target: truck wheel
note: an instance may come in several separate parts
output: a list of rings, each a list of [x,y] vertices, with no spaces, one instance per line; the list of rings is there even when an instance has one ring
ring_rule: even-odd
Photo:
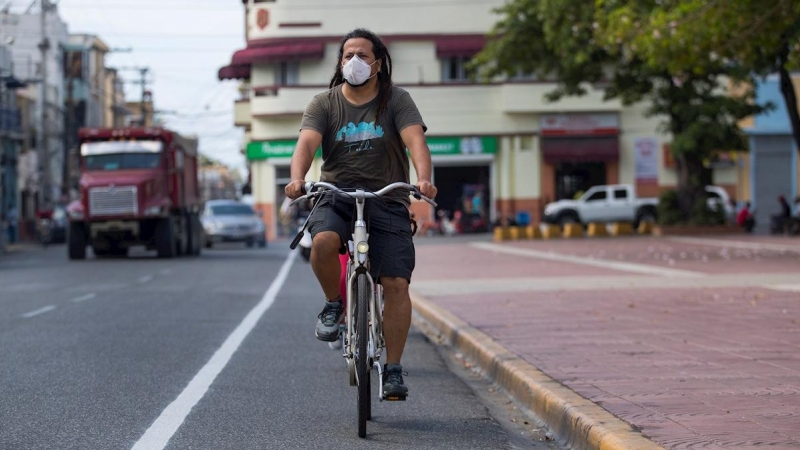
[[[187,233],[189,241],[188,250],[188,254],[192,256],[197,256],[201,254],[203,244],[202,241],[203,237],[202,226],[198,217],[196,214],[190,214],[188,220],[188,233]]]
[[[174,229],[174,223],[171,217],[166,219],[163,219],[157,224],[155,232],[155,243],[157,254],[159,258],[171,258],[175,256],[177,252],[177,244]]]
[[[181,256],[188,255],[190,250],[190,240],[189,236],[190,231],[190,226],[188,216],[180,218],[183,220],[176,220],[176,224],[174,226],[176,245],[176,256]]]
[[[562,227],[568,224],[576,223],[580,223],[578,218],[575,214],[571,212],[567,212],[560,215],[557,222]]]
[[[68,255],[70,260],[82,259],[86,259],[86,234],[84,224],[80,222],[72,222],[69,224],[68,237]]]
[[[634,228],[638,228],[640,223],[646,222],[655,223],[657,220],[657,215],[655,211],[651,208],[647,208],[640,211],[636,219],[633,224]]]

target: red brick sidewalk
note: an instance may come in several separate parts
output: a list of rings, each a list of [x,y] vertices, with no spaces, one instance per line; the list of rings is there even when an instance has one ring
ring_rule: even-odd
[[[438,245],[428,242],[417,247],[417,263],[412,288],[587,399],[641,430],[645,436],[668,449],[699,448],[717,449],[772,448],[800,448],[800,240],[785,249],[770,242],[766,248],[734,248],[719,244],[738,241],[719,239],[703,243],[640,237],[602,240],[517,241],[498,244],[449,243]],[[668,269],[662,274],[637,272],[638,267]],[[697,277],[670,272],[669,268],[696,273]],[[564,255],[574,259],[566,261],[556,259]]]

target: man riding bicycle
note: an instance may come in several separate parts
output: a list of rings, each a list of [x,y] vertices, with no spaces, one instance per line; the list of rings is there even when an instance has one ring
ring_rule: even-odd
[[[427,129],[415,104],[407,92],[393,85],[391,59],[386,46],[373,32],[357,28],[342,39],[339,50],[339,61],[328,90],[314,97],[303,115],[298,142],[291,163],[291,181],[285,188],[286,195],[293,199],[300,197],[306,174],[310,168],[316,151],[321,145],[323,161],[321,179],[343,188],[360,188],[375,191],[393,182],[409,182],[408,148],[418,179],[417,187],[422,195],[433,199],[438,191],[431,182],[432,163],[424,133]],[[405,398],[408,391],[403,381],[401,359],[410,326],[412,309],[409,293],[409,282],[416,262],[410,224],[408,194],[397,191],[380,200],[372,200],[366,207],[371,258],[371,275],[383,285],[385,302],[383,324],[386,353],[383,387],[384,395]],[[340,322],[344,314],[340,290],[341,266],[338,255],[344,251],[352,229],[354,203],[349,199],[331,194],[321,197],[307,225],[313,238],[311,264],[327,301],[318,318],[315,333],[319,340],[331,342],[338,340]]]

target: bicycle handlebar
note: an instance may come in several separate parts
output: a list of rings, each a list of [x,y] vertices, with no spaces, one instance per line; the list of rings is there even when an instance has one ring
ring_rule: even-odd
[[[372,192],[361,189],[344,190],[330,183],[320,181],[316,182],[311,181],[304,184],[301,190],[305,195],[294,200],[292,204],[301,200],[313,197],[322,192],[318,188],[325,188],[322,190],[330,190],[342,195],[346,195],[351,197],[356,193],[360,191],[364,198],[377,198],[397,189],[405,189],[410,191],[410,195],[413,195],[416,199],[425,201],[435,207],[438,205],[435,201],[423,195],[416,186],[402,182],[396,182],[388,185],[376,192]]]

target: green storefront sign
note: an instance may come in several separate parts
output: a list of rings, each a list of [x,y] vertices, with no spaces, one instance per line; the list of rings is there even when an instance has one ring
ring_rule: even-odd
[[[497,137],[428,137],[426,139],[432,156],[445,155],[495,154],[497,150]]]
[[[288,158],[292,156],[296,145],[297,140],[279,140],[275,141],[261,141],[248,143],[246,151],[247,160],[260,160],[274,158]]]
[[[428,137],[426,140],[433,156],[446,155],[462,155],[495,154],[497,150],[497,137]],[[248,143],[246,152],[248,160],[261,160],[275,158],[291,158],[296,145],[297,140],[278,140],[274,141],[261,141]],[[317,156],[321,156],[321,151],[318,151]]]

